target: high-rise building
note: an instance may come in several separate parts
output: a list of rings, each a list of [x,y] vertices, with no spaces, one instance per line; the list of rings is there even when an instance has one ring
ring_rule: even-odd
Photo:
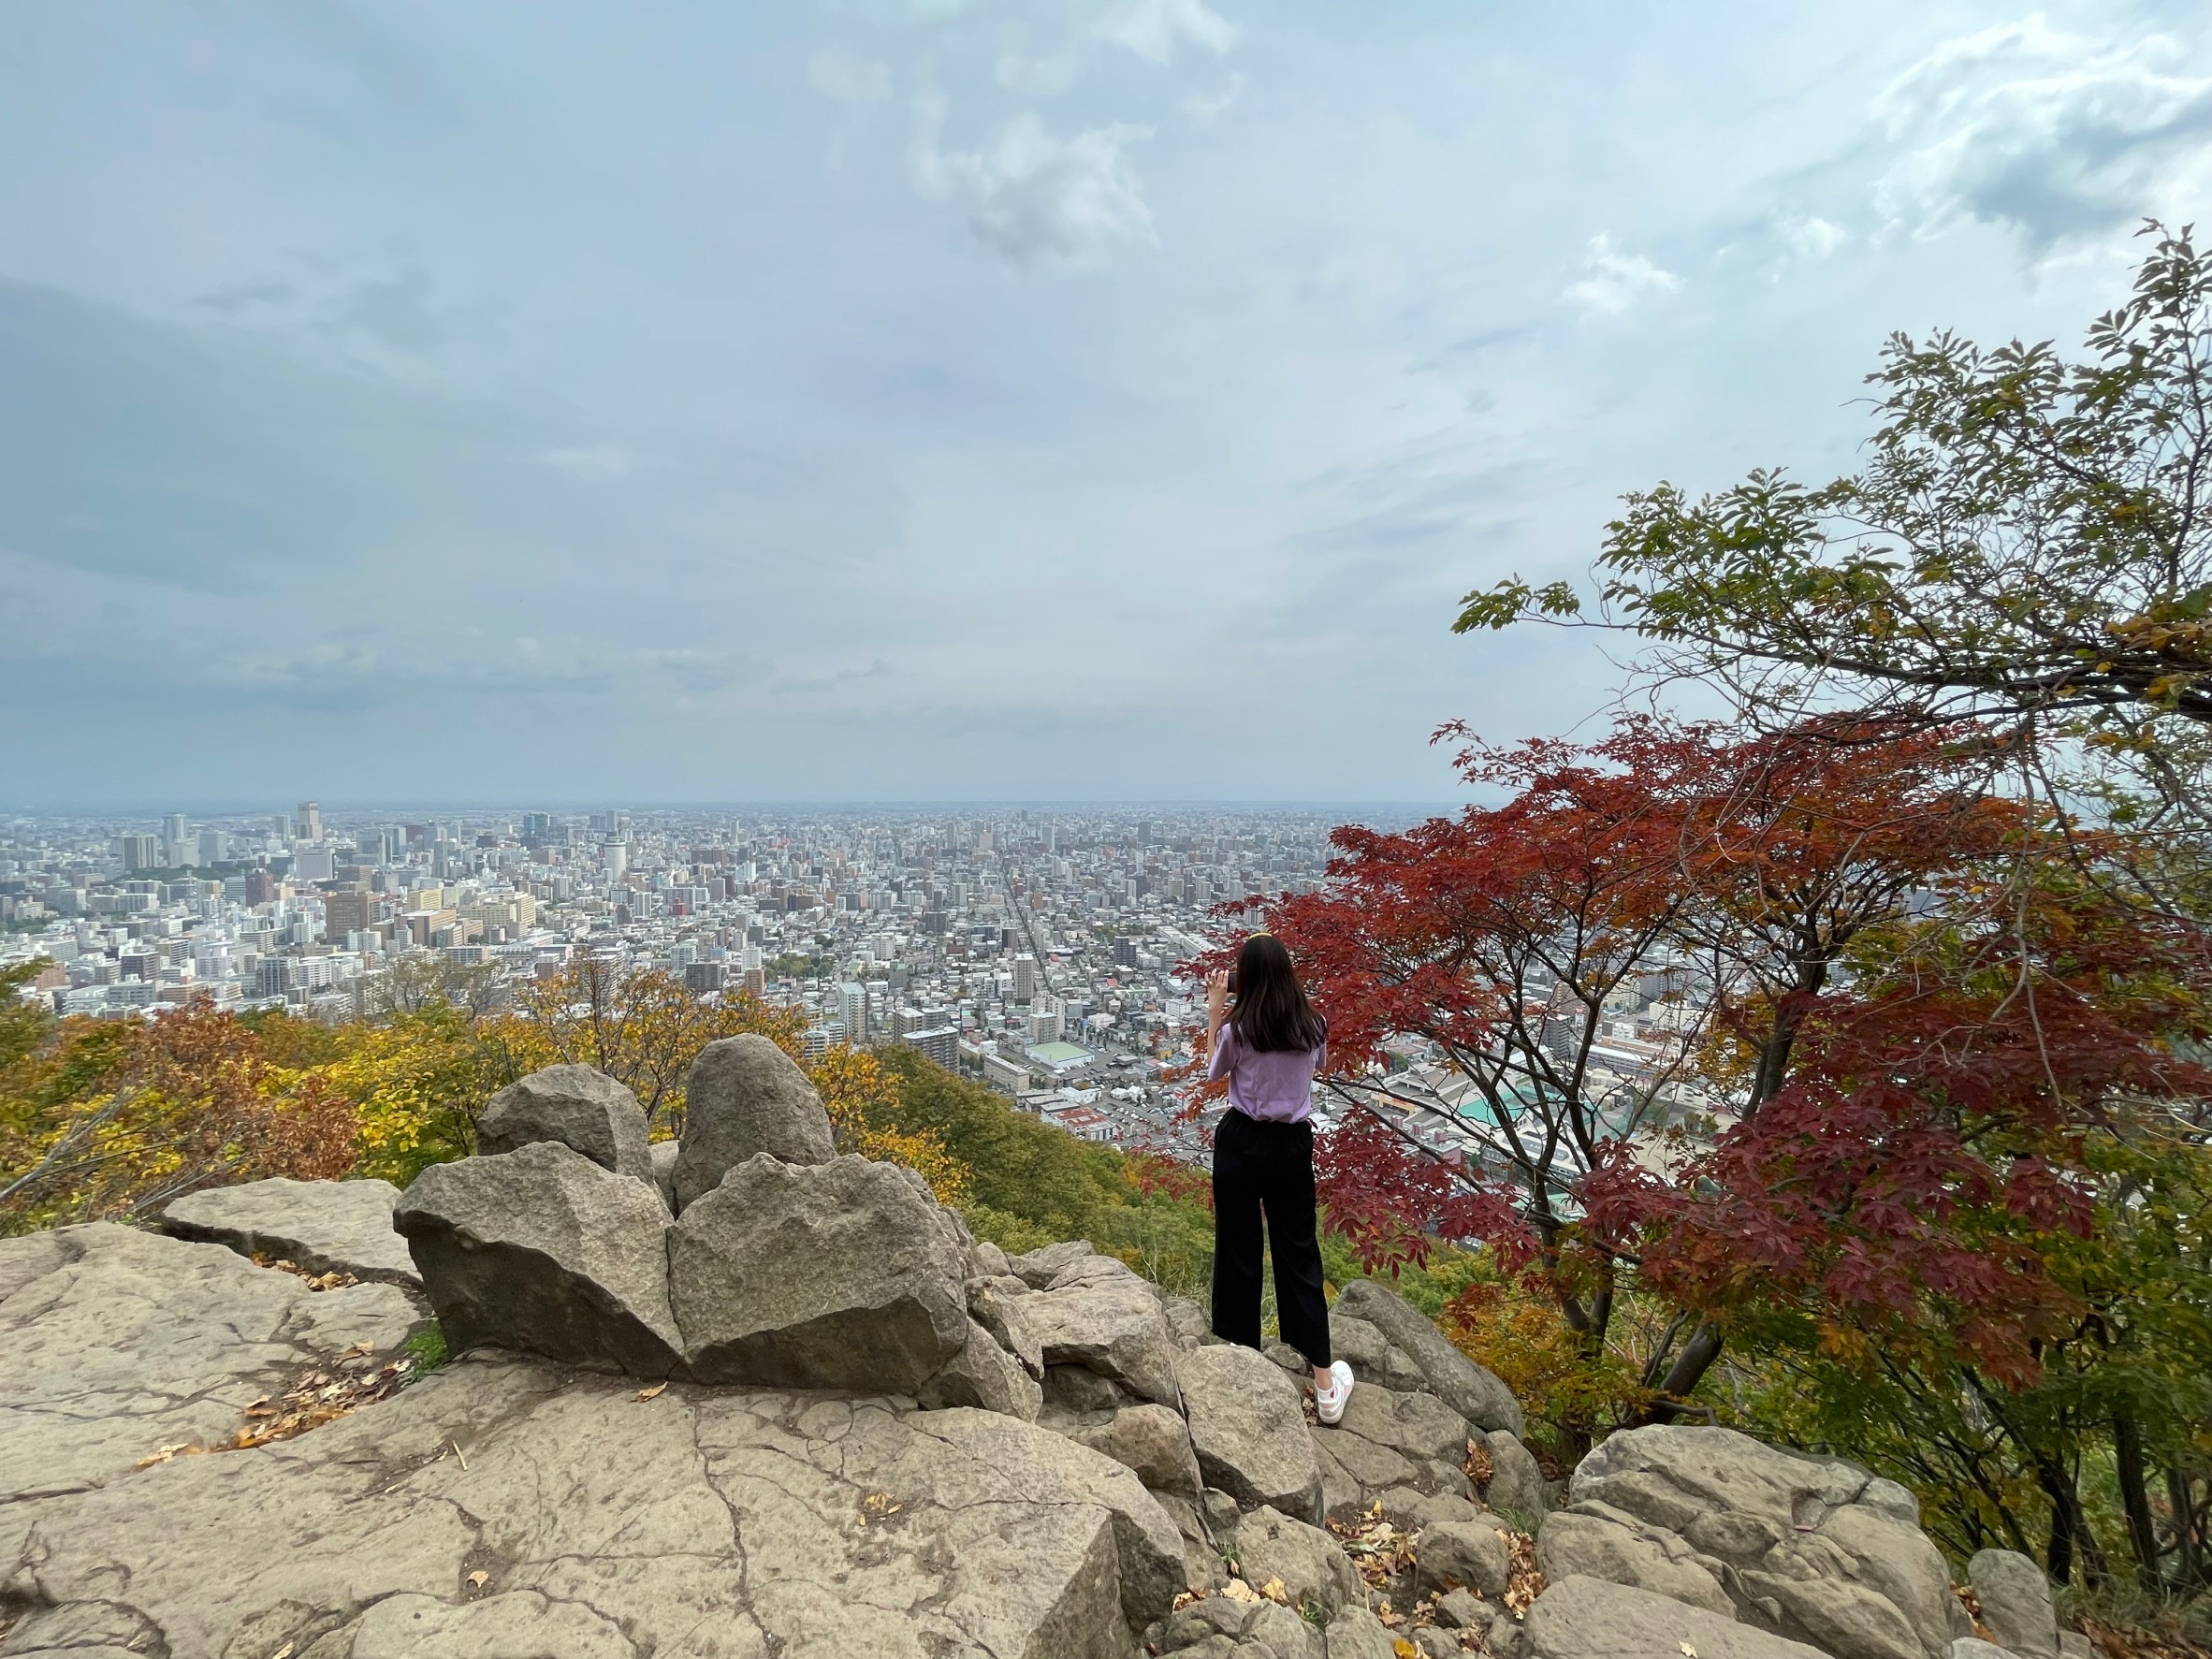
[[[164,816],[162,829],[162,839],[174,846],[182,846],[189,833],[187,816],[182,813],[172,813]]]
[[[550,837],[552,823],[551,815],[544,812],[529,812],[522,816],[522,836],[527,840],[534,839],[541,840]]]
[[[948,1070],[956,1070],[958,1064],[958,1032],[951,1025],[939,1025],[908,1032],[899,1039],[902,1043],[920,1051],[934,1063]]]
[[[340,891],[327,895],[324,899],[326,938],[334,942],[343,940],[349,934],[370,931],[388,914],[389,901],[386,895],[358,891]]]
[[[839,985],[839,1006],[845,1027],[845,1040],[848,1044],[856,1047],[866,1042],[868,1035],[868,1005],[866,986],[860,982],[847,982]]]
[[[1013,966],[1013,1001],[1019,1005],[1028,1005],[1035,999],[1037,989],[1037,964],[1034,956],[1026,953],[1015,955]]]
[[[313,841],[320,841],[323,837],[323,828],[318,803],[312,801],[299,803],[298,810],[298,838]]]
[[[684,968],[685,982],[690,990],[702,995],[720,992],[725,987],[726,965],[718,960],[690,962]]]
[[[1138,939],[1128,937],[1124,937],[1114,940],[1113,956],[1116,965],[1132,969],[1138,967]]]
[[[198,834],[196,840],[196,863],[203,867],[211,866],[221,861],[226,854],[226,837],[222,831],[203,828]]]
[[[159,837],[152,835],[127,834],[120,837],[120,851],[124,871],[130,873],[162,867],[162,849]]]

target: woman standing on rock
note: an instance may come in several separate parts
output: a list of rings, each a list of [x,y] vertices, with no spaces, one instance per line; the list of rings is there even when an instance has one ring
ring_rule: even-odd
[[[1273,1253],[1280,1330],[1284,1341],[1299,1350],[1312,1367],[1317,1412],[1324,1424],[1340,1421],[1355,1380],[1347,1363],[1331,1361],[1328,1316],[1317,1242],[1311,1114],[1314,1074],[1327,1062],[1327,1025],[1304,995],[1286,947],[1262,931],[1246,939],[1233,971],[1216,970],[1208,982],[1209,1079],[1228,1078],[1230,1105],[1215,1131],[1214,1175],[1215,1245],[1212,1302],[1212,1329],[1226,1341],[1258,1348],[1261,1342],[1262,1215]]]

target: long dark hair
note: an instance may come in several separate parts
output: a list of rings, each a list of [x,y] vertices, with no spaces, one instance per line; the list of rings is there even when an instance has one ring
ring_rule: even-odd
[[[1236,1001],[1229,1021],[1242,1042],[1251,1051],[1304,1053],[1320,1047],[1327,1038],[1327,1023],[1305,997],[1287,949],[1271,934],[1259,933],[1248,939],[1240,951],[1235,973]]]

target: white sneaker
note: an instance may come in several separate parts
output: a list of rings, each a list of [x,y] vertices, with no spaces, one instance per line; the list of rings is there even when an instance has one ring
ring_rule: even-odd
[[[1316,1390],[1317,1412],[1321,1424],[1333,1426],[1341,1421],[1356,1381],[1348,1363],[1340,1360],[1331,1365],[1332,1385]]]

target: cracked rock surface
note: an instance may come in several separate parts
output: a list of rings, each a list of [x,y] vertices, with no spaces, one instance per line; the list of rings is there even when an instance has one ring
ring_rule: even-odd
[[[1135,1475],[1105,1457],[1010,1417],[970,1410],[918,1411],[906,1402],[672,1386],[646,1400],[633,1380],[491,1353],[449,1364],[401,1393],[288,1441],[134,1468],[137,1458],[196,1429],[220,1443],[246,1403],[300,1361],[360,1337],[402,1340],[414,1317],[398,1290],[377,1285],[319,1294],[223,1249],[100,1226],[0,1244],[0,1333],[8,1345],[0,1447],[11,1482],[0,1506],[0,1608],[20,1616],[0,1652],[161,1653],[175,1659],[330,1659],[506,1655],[512,1659],[975,1654],[1127,1659],[1131,1629],[1164,1616],[1183,1579],[1182,1538]]]
[[[289,1260],[310,1273],[340,1272],[363,1281],[384,1283],[420,1292],[422,1284],[405,1240],[395,1230],[392,1218],[400,1189],[383,1180],[304,1181],[273,1176],[264,1180],[202,1190],[173,1201],[164,1212],[160,1229],[175,1238],[223,1244],[243,1255]]]
[[[315,1293],[295,1275],[256,1266],[221,1244],[177,1241],[103,1222],[0,1242],[0,1525],[32,1500],[99,1488],[119,1479],[135,1486],[134,1463],[166,1446],[216,1444],[236,1433],[245,1405],[280,1389],[292,1374],[365,1342],[379,1356],[401,1347],[423,1321],[415,1304],[398,1288],[379,1284]]]

